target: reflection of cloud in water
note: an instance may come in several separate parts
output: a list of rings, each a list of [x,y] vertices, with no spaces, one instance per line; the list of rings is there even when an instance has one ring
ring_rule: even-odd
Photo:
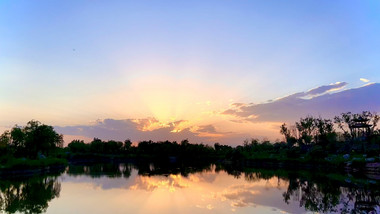
[[[206,172],[208,173],[194,174],[189,176],[189,180],[191,180],[193,182],[198,182],[213,183],[215,180],[217,176],[217,174],[216,173]]]
[[[288,181],[280,180],[274,178],[267,180],[258,179],[252,182],[247,183],[243,178],[236,180],[236,184],[228,187],[222,185],[210,192],[203,193],[199,198],[201,203],[195,206],[198,208],[206,210],[215,210],[220,202],[229,204],[231,213],[240,210],[238,208],[264,206],[275,207],[283,211],[290,213],[302,213],[306,211],[296,203],[285,204],[283,200],[282,194],[286,189],[288,185]],[[63,182],[84,183],[90,184],[95,188],[100,188],[104,190],[117,189],[142,190],[150,192],[158,190],[162,190],[173,193],[181,189],[198,188],[207,185],[221,182],[217,177],[228,176],[224,173],[207,172],[191,174],[187,177],[179,175],[159,176],[138,176],[136,170],[132,170],[130,178],[109,178],[105,176],[97,178],[92,178],[84,175],[76,176],[70,176],[66,175],[62,178]],[[201,205],[203,201],[205,204]]]
[[[66,174],[61,177],[61,178],[63,182],[80,183],[84,183],[92,185],[95,188],[100,188],[104,190],[115,189],[123,189],[123,188],[127,189],[131,186],[134,185],[134,177],[137,177],[137,171],[133,170],[130,177],[128,178],[122,178],[124,177],[116,178],[110,178],[106,176],[103,176],[96,178],[87,175],[71,176]]]
[[[249,204],[254,202],[250,200],[252,200],[258,193],[257,191],[241,190],[238,190],[234,192],[232,192],[222,193],[222,197],[224,197],[232,201],[232,206],[237,207],[245,207],[251,205]]]
[[[198,205],[196,205],[197,208],[204,209],[212,210],[216,207],[212,206],[214,205],[208,204],[206,206]]]
[[[271,207],[277,208],[285,212],[292,213],[302,213],[306,212],[303,207],[299,207],[297,203],[291,203],[288,205],[284,203],[283,199],[282,194],[286,189],[288,185],[288,182],[281,180],[276,179],[278,178],[271,178],[273,179],[256,181],[252,183],[247,183],[234,185],[230,186],[219,192],[213,193],[210,196],[210,198],[215,199],[222,201],[229,201],[232,209],[248,207],[266,206]]]
[[[172,192],[176,191],[176,188],[180,188],[180,189],[189,187],[190,185],[190,180],[181,176],[182,175],[169,175],[168,177],[160,176],[149,177],[145,176],[141,176],[135,177],[133,186],[130,186],[130,189],[134,190],[139,189],[141,190],[152,191],[156,189],[166,189],[170,192]]]
[[[218,175],[214,172],[205,172],[201,173],[190,174],[187,178],[180,175],[158,176],[136,176],[134,179],[134,185],[130,186],[130,189],[135,190],[137,189],[149,191],[153,191],[156,189],[166,189],[172,192],[176,191],[176,188],[182,189],[187,188],[198,183],[213,183]]]
[[[119,177],[121,178],[110,178],[105,175],[98,177],[92,177],[87,175],[83,175],[71,176],[66,174],[61,177],[63,182],[82,183],[86,183],[91,185],[97,188],[98,187],[105,190],[112,189],[122,188],[134,190],[139,189],[141,190],[152,191],[158,188],[165,189],[169,190],[169,192],[174,192],[178,188],[186,188],[190,186],[195,183],[211,183],[215,181],[217,174],[213,172],[190,174],[187,178],[180,175],[158,176],[139,176],[136,170],[132,169],[130,178]]]

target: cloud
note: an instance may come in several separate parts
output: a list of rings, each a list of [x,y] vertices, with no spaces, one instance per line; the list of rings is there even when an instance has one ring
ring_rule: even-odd
[[[154,118],[145,118],[143,119],[128,119],[120,120],[110,119],[98,120],[93,124],[89,125],[69,126],[56,126],[55,129],[60,133],[67,135],[83,136],[89,138],[96,137],[105,140],[117,140],[122,141],[126,139],[130,139],[134,141],[150,140],[163,141],[167,140],[174,141],[179,141],[184,139],[188,139],[193,142],[201,142],[205,138],[200,138],[197,134],[190,131],[188,127],[178,131],[178,128],[187,121],[180,120],[169,123],[161,122]]]
[[[234,103],[230,105],[233,107],[239,107],[244,106],[247,104],[241,103]]]
[[[345,82],[338,82],[328,85],[322,86],[312,89],[307,92],[306,93],[307,96],[312,96],[319,95],[333,91],[339,90],[346,86],[348,84]]]
[[[165,123],[160,121],[155,118],[149,117],[151,118],[133,119],[125,119],[121,120],[111,119],[98,120],[89,125],[67,126],[56,126],[55,129],[58,133],[62,133],[64,135],[65,145],[75,139],[80,139],[88,142],[95,137],[104,140],[115,140],[122,141],[129,139],[134,142],[146,140],[163,141],[180,141],[186,139],[193,143],[202,143],[229,142],[233,140],[241,143],[245,138],[239,136],[239,140],[237,140],[233,132],[219,132],[212,124],[198,126],[189,124],[189,121],[185,120],[181,120]]]
[[[221,139],[224,139],[224,141],[231,143],[231,141],[227,141],[234,139],[236,142],[236,138],[238,134],[233,132],[227,132],[217,131],[214,125],[208,124],[210,125],[206,125],[200,126],[195,128],[193,132],[198,134],[197,135],[200,137],[206,137],[213,142],[220,142]],[[242,142],[244,138],[243,138],[239,140]]]
[[[117,140],[122,141],[129,139],[135,142],[145,140],[164,141],[166,140],[179,142],[184,139],[188,139],[192,143],[204,143],[211,144],[218,142],[223,144],[236,145],[241,144],[245,139],[253,137],[259,138],[268,137],[274,140],[280,137],[279,128],[280,124],[284,122],[293,122],[308,115],[319,116],[326,118],[331,118],[343,112],[360,112],[364,110],[380,112],[380,99],[374,99],[380,92],[380,84],[376,83],[369,84],[359,88],[340,90],[348,84],[344,82],[339,82],[332,84],[318,87],[304,92],[300,92],[265,103],[260,104],[246,103],[236,103],[230,104],[229,108],[212,115],[213,122],[209,122],[206,124],[194,124],[194,121],[183,120],[179,120],[164,122],[154,117],[135,119],[110,119],[98,120],[91,124],[72,126],[59,126],[55,127],[58,132],[64,134],[66,143],[71,142],[67,139],[79,138],[87,140],[96,137],[105,140]]]
[[[201,126],[196,130],[199,132],[205,132],[212,133],[216,133],[216,130],[214,126],[212,125],[204,125],[206,126]]]
[[[360,78],[360,82],[361,81],[366,83],[370,81],[370,80],[364,78]]]
[[[341,89],[348,84],[343,82],[314,88],[306,92],[301,92],[277,99],[271,102],[261,104],[239,105],[235,105],[221,112],[222,115],[229,115],[234,117],[230,121],[241,123],[245,121],[247,122],[280,121],[286,122],[298,120],[300,117],[304,117],[310,115],[326,117],[330,118],[344,112],[350,111],[353,112],[360,112],[365,110],[374,111],[380,111],[380,99],[372,99],[380,94],[380,84],[377,83],[357,88],[342,91],[334,93],[329,93],[329,92]]]

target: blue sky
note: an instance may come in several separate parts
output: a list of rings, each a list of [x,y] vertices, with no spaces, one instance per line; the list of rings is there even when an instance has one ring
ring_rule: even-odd
[[[228,108],[229,104],[236,102],[249,103],[259,103],[336,82],[347,82],[350,89],[363,85],[359,78],[365,78],[373,82],[380,82],[380,1],[374,1],[0,1],[0,91],[1,113],[0,126],[8,126],[35,118],[54,125],[75,125],[106,118],[123,119],[153,117],[165,122],[199,117],[199,121],[191,123],[205,125],[216,122],[201,115],[193,116],[200,112],[213,112]]]

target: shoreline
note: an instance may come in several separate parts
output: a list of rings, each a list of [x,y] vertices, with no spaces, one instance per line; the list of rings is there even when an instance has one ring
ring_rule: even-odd
[[[197,163],[220,164],[236,168],[246,167],[251,168],[259,168],[271,170],[283,169],[288,170],[303,170],[310,171],[315,170],[319,173],[328,173],[333,172],[341,174],[350,174],[363,176],[363,175],[369,179],[380,180],[380,162],[365,163],[360,165],[356,165],[349,161],[339,165],[335,165],[326,161],[320,162],[305,162],[290,160],[274,160],[246,159],[235,161],[224,159],[205,159],[199,160],[179,159],[175,157],[159,158],[148,158],[126,157],[119,156],[115,157],[109,156],[96,155],[91,158],[79,158],[55,159],[62,163],[54,163],[50,165],[43,162],[45,159],[37,160],[37,164],[40,160],[41,164],[36,166],[34,165],[23,168],[18,166],[13,168],[0,168],[0,177],[17,176],[27,176],[57,172],[70,165],[82,165],[99,163],[100,164],[113,164],[130,163],[134,164],[143,163],[156,163],[165,164],[169,166],[175,164],[180,164],[184,166],[195,166]]]

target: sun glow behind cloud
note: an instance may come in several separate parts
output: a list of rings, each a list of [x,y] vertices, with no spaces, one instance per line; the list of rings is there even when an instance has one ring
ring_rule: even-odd
[[[89,138],[97,137],[106,140],[122,140],[129,139],[135,142],[146,140],[163,141],[167,140],[179,142],[187,138],[191,143],[207,143],[212,145],[216,142],[232,145],[241,145],[244,140],[252,138],[267,139],[273,141],[283,139],[278,129],[283,122],[292,123],[300,118],[311,113],[315,116],[323,113],[322,117],[330,118],[342,112],[342,106],[350,106],[357,98],[378,94],[379,83],[346,90],[333,93],[332,90],[344,87],[346,83],[334,83],[289,95],[281,99],[261,104],[243,103],[228,99],[228,103],[222,102],[224,92],[215,93],[217,86],[213,91],[215,99],[211,99],[210,91],[201,88],[187,91],[189,95],[185,103],[191,104],[182,106],[183,113],[178,115],[164,117],[160,120],[153,115],[148,109],[143,109],[143,113],[150,117],[126,116],[121,116],[126,119],[101,119],[90,125],[83,125],[56,127],[59,132],[68,135],[83,136]],[[121,102],[117,106],[115,99],[108,101],[109,108],[118,107],[117,111],[121,114],[128,108],[128,91],[119,90],[119,94],[114,94],[110,96],[123,97],[125,103]],[[378,111],[378,101],[368,98],[363,101],[356,111],[361,111],[365,107],[372,111]],[[145,94],[135,93],[136,100],[131,107],[145,106],[143,101],[136,98]],[[304,99],[304,95],[321,95],[310,99]],[[200,89],[206,91],[201,96],[196,96]],[[174,91],[166,96],[177,96]],[[329,109],[321,113],[320,109]],[[155,103],[150,103],[153,110]],[[344,97],[354,97],[348,100]],[[336,106],[333,110],[330,106]],[[170,99],[166,98],[171,105]]]
[[[195,79],[174,78],[169,76],[162,75],[156,76],[142,77],[131,79],[126,78],[128,83],[127,87],[120,89],[118,93],[117,97],[125,97],[124,99],[130,102],[123,102],[124,108],[118,108],[117,111],[130,117],[139,118],[139,115],[150,116],[158,121],[151,121],[150,127],[145,127],[146,130],[151,130],[160,127],[168,127],[173,125],[178,128],[172,131],[177,132],[187,127],[197,124],[207,124],[212,116],[209,112],[215,112],[229,103],[224,97],[238,97],[239,91],[217,85],[208,83]],[[178,124],[171,124],[177,121],[183,121]]]

